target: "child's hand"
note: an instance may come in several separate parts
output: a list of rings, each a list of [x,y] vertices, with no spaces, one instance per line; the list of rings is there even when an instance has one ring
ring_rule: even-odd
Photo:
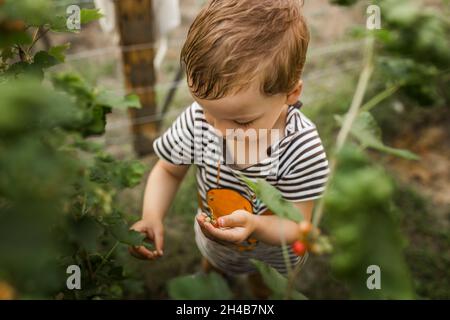
[[[163,255],[163,236],[164,230],[162,221],[159,218],[154,220],[141,220],[135,223],[131,228],[136,231],[145,234],[148,239],[154,242],[156,250],[152,251],[149,250],[143,246],[135,247],[129,247],[130,254],[137,258],[144,259],[152,260],[157,258]]]
[[[255,216],[252,214],[244,210],[237,210],[228,215],[217,218],[218,227],[213,226],[210,222],[205,221],[205,218],[201,218],[200,215],[196,216],[200,226],[207,237],[216,241],[220,240],[233,243],[240,243],[246,240],[255,230]]]
[[[204,235],[211,240],[216,241],[217,241],[207,230],[204,225],[206,222],[207,224],[207,214],[203,212],[199,212],[201,213],[197,214],[196,219]],[[209,221],[208,223],[210,223]]]

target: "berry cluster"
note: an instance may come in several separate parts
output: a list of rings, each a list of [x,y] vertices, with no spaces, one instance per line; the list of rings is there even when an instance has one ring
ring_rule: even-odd
[[[218,227],[218,223],[214,216],[210,215],[212,216],[208,216],[205,218],[205,222],[211,223],[213,226],[217,228]]]
[[[291,246],[294,253],[299,256],[302,256],[308,251],[315,254],[320,255],[325,253],[329,253],[332,249],[331,245],[327,237],[320,234],[320,229],[316,228],[308,221],[302,221],[299,225],[299,238]]]

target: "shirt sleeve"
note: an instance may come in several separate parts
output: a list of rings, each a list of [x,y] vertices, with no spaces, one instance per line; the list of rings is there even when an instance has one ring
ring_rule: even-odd
[[[191,105],[182,112],[165,132],[153,142],[153,149],[158,157],[176,165],[185,165],[192,164],[194,160],[194,123],[195,115],[194,104]]]
[[[321,140],[315,126],[311,123],[309,126],[303,129],[295,135],[281,160],[282,165],[277,185],[284,198],[289,201],[296,202],[316,199],[321,197],[325,189],[325,185],[327,181],[329,172],[329,167],[327,157]]]

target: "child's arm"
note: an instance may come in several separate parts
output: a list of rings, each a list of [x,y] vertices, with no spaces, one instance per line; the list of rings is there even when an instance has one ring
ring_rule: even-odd
[[[189,168],[189,165],[175,165],[163,160],[159,160],[153,168],[148,178],[144,195],[142,219],[134,224],[131,228],[139,232],[145,233],[147,237],[154,242],[156,250],[152,252],[148,250],[143,246],[130,248],[130,253],[140,258],[153,259],[163,255],[163,219],[177,191],[180,184]]]
[[[255,227],[253,233],[253,237],[254,237],[262,242],[272,245],[281,245],[282,241],[281,242],[280,232],[284,233],[285,240],[288,245],[298,240],[299,234],[299,226],[296,222],[273,215],[259,215],[255,217]],[[311,201],[297,202],[293,203],[303,215],[305,220],[311,221],[313,206],[314,208],[314,200],[309,200]]]
[[[299,235],[299,226],[296,222],[273,215],[253,215],[243,210],[239,210],[227,216],[219,217],[218,222],[220,228],[216,228],[208,222],[203,221],[199,222],[207,231],[210,235],[218,239],[235,243],[239,243],[245,240],[250,236],[270,245],[282,245],[282,240],[280,232],[283,232],[284,237],[287,244],[291,244],[297,240]],[[311,201],[295,202],[294,204],[303,214],[305,219],[309,220],[311,219],[314,201],[310,200]]]

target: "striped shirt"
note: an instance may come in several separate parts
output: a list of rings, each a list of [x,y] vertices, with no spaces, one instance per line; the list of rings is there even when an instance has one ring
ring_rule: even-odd
[[[195,102],[182,112],[174,122],[152,145],[158,157],[174,164],[196,164],[196,177],[198,192],[199,209],[211,215],[211,203],[207,201],[211,193],[223,190],[231,190],[247,204],[253,214],[263,214],[268,212],[266,205],[259,200],[248,186],[241,180],[240,174],[252,179],[260,178],[265,180],[279,190],[285,199],[294,202],[318,199],[323,193],[329,170],[326,154],[315,126],[296,106],[289,106],[286,121],[284,136],[270,145],[267,151],[268,156],[256,164],[240,169],[228,164],[227,149],[213,127],[206,120],[201,106]],[[250,259],[262,260],[284,274],[287,272],[281,247],[250,240],[238,245],[221,243],[206,238],[196,221],[194,227],[197,245],[201,253],[216,267],[230,275],[248,273],[256,271]],[[291,264],[298,264],[300,260],[289,247],[288,253]]]

